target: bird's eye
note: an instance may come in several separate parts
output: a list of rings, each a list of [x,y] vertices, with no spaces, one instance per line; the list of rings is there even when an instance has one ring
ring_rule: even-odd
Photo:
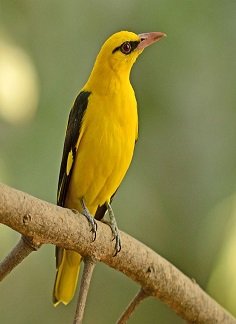
[[[131,42],[126,41],[128,42],[124,42],[121,46],[120,49],[122,53],[127,55],[127,54],[131,53],[132,49],[132,47],[130,43]]]

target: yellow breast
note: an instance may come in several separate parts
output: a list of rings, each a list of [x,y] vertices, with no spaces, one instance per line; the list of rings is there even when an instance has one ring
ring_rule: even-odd
[[[119,87],[119,92],[115,91],[103,94],[99,93],[91,93],[86,111],[84,117],[78,144],[78,151],[72,176],[70,183],[69,193],[67,196],[67,206],[80,209],[78,205],[79,199],[84,198],[87,206],[91,213],[95,213],[98,206],[103,204],[108,201],[117,189],[126,173],[132,159],[137,132],[138,125],[137,110],[137,105],[134,93],[130,84],[126,84],[123,88]]]

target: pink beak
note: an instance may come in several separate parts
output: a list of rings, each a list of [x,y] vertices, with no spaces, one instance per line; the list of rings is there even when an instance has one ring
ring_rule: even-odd
[[[143,33],[138,35],[140,39],[140,42],[138,46],[137,45],[137,50],[142,50],[148,46],[158,41],[163,37],[164,37],[168,36],[164,33],[162,32],[151,32],[147,33]]]

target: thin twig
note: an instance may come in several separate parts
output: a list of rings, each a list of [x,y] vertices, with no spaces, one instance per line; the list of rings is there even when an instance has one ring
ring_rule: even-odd
[[[84,311],[86,304],[87,297],[93,272],[96,264],[96,261],[92,258],[88,256],[87,255],[84,259],[84,267],[82,276],[81,281],[79,295],[77,305],[76,312],[74,320],[74,324],[81,324],[83,319]]]
[[[118,321],[117,320],[117,324],[126,324],[129,318],[130,318],[134,311],[141,302],[142,301],[149,296],[145,291],[141,288],[134,298],[132,299],[130,303],[122,314]]]
[[[29,240],[29,239],[22,236],[18,243],[17,244],[11,251],[0,263],[0,281],[1,281],[19,264],[32,252],[38,249],[39,245],[33,243],[33,241]]]

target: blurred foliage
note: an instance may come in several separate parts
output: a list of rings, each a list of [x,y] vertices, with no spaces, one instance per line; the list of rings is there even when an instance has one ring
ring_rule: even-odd
[[[222,305],[230,310],[236,316],[235,298],[236,294],[236,284],[235,280],[236,266],[235,252],[236,242],[236,199],[235,194],[228,198],[227,198],[217,206],[212,212],[211,217],[208,221],[210,222],[213,217],[223,220],[221,215],[224,214],[228,220],[225,227],[223,239],[223,243],[220,249],[216,259],[210,279],[208,283],[208,289],[209,293],[217,299]]]
[[[64,1],[0,0],[0,180],[12,186],[49,201],[55,202],[57,182],[66,122],[69,110],[76,95],[88,77],[96,55],[103,41],[113,32],[124,29],[140,32],[153,31],[165,31],[169,36],[144,52],[133,69],[132,80],[139,103],[140,137],[136,147],[135,158],[114,202],[114,209],[117,216],[119,227],[154,249],[173,263],[189,276],[195,279],[205,289],[209,280],[210,293],[236,315],[235,295],[229,287],[235,279],[231,272],[235,269],[235,242],[232,238],[235,231],[235,214],[232,203],[224,203],[228,197],[234,197],[236,178],[236,107],[236,59],[236,1],[205,0],[99,1]],[[54,247],[45,245],[39,252],[34,253],[1,284],[0,323],[36,324],[41,323],[71,323],[76,301],[65,307],[52,308],[51,297],[55,271]],[[124,276],[99,263],[96,269],[86,311],[85,323],[113,323],[139,287]],[[183,323],[165,305],[151,299],[142,303],[129,323]],[[1,226],[1,259],[18,240],[19,234]],[[6,109],[13,109],[18,117],[14,119],[14,114],[6,115]],[[17,96],[25,90],[23,103]],[[218,295],[224,289],[224,300]]]

